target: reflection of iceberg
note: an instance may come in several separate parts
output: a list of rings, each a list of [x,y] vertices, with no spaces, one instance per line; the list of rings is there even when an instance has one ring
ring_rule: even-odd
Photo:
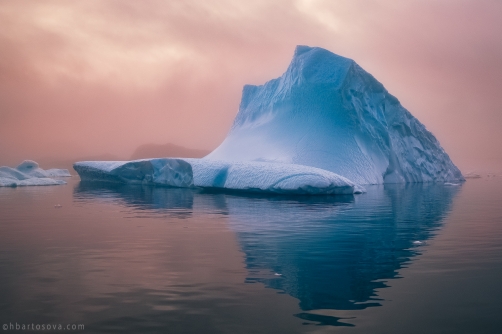
[[[76,197],[85,196],[100,199],[114,198],[136,211],[147,210],[158,210],[176,215],[182,212],[193,215],[215,213],[224,215],[237,236],[245,256],[245,263],[248,270],[247,282],[261,282],[269,287],[281,290],[298,299],[302,310],[309,311],[322,309],[343,310],[357,310],[380,305],[375,290],[386,286],[385,280],[396,278],[399,271],[421,248],[412,243],[417,240],[427,241],[449,211],[453,198],[461,187],[450,187],[439,184],[422,184],[371,186],[366,194],[361,195],[308,197],[274,196],[245,196],[203,192],[187,189],[161,188],[138,186],[103,185],[100,189],[93,184],[81,184],[76,189]],[[304,312],[300,317],[328,324],[343,325],[336,319]]]
[[[191,215],[193,207],[193,189],[181,188],[175,188],[153,187],[138,185],[134,185],[107,183],[95,182],[91,183],[81,182],[75,187],[75,196],[76,200],[94,198],[103,202],[109,201],[118,202],[128,207],[141,211],[148,210],[169,214],[171,216],[176,216],[181,217]]]
[[[246,262],[252,280],[264,282],[267,286],[282,290],[300,300],[300,307],[304,310],[331,309],[342,310],[355,310],[378,305],[375,289],[387,286],[383,280],[395,278],[399,269],[403,267],[417,251],[412,242],[416,240],[426,240],[431,237],[431,232],[438,227],[449,210],[452,200],[459,188],[430,184],[369,186],[367,194],[355,198],[355,202],[330,215],[323,214],[332,210],[332,205],[320,205],[313,207],[309,216],[294,217],[294,208],[283,205],[271,205],[267,200],[255,201],[251,213],[246,198],[228,198],[230,226],[236,231],[246,257]],[[266,271],[270,273],[281,273],[280,278],[259,273]],[[288,211],[288,219],[280,219],[280,212]],[[305,318],[314,320],[313,314],[303,314]]]

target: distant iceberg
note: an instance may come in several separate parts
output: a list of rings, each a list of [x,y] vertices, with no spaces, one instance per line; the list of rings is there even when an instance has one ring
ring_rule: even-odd
[[[457,182],[465,181],[460,171],[452,162],[435,137],[414,117],[372,76],[350,59],[336,55],[324,49],[298,45],[291,63],[283,75],[260,86],[245,85],[239,110],[229,134],[218,148],[202,159],[176,158],[138,160],[127,162],[79,162],[73,166],[83,180],[98,180],[182,187],[200,187],[265,192],[311,194],[339,194],[364,192],[361,185],[372,184],[416,182]]]
[[[0,167],[0,187],[32,186],[49,185],[57,185],[66,184],[66,182],[62,180],[54,179],[51,177],[70,177],[71,175],[67,169],[54,169],[44,170],[39,167],[38,163],[30,160],[26,160],[15,168],[8,167],[4,166]]]

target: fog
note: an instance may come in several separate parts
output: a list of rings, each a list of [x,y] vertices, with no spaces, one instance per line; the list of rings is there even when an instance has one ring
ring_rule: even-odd
[[[174,144],[193,149],[211,150],[223,140],[238,110],[242,86],[246,84],[261,84],[280,75],[286,70],[296,45],[319,46],[353,59],[385,85],[390,92],[437,137],[452,159],[464,171],[502,169],[502,130],[502,61],[502,2],[485,0],[335,1],[300,0],[296,1],[141,1],[108,0],[58,1],[0,1],[0,165],[16,164],[25,159],[71,159],[108,154],[128,159],[138,146],[145,144]]]

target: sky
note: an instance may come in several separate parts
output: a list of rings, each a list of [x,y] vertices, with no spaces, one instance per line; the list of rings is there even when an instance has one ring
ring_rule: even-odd
[[[149,143],[162,144],[172,143],[195,149],[213,149],[224,139],[238,110],[243,84],[261,84],[282,74],[290,62],[296,45],[318,46],[352,59],[377,78],[416,117],[436,136],[446,151],[463,172],[501,168],[502,162],[502,0],[264,0],[245,1],[231,0],[195,0],[173,1],[147,0],[68,0],[50,1],[0,0],[0,165],[20,163],[23,159],[58,158],[77,159],[81,157],[111,154],[123,159],[128,158],[138,146]]]

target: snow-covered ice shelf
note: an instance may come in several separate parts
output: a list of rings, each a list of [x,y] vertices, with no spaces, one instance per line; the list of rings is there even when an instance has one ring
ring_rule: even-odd
[[[74,167],[83,181],[104,181],[137,184],[146,184],[179,187],[192,187],[215,188],[255,192],[265,192],[285,194],[350,194],[364,192],[364,188],[358,186],[347,179],[331,172],[312,167],[290,164],[259,162],[235,162],[200,159],[162,158],[164,159],[147,159],[125,162],[99,162],[93,161],[76,163]]]

